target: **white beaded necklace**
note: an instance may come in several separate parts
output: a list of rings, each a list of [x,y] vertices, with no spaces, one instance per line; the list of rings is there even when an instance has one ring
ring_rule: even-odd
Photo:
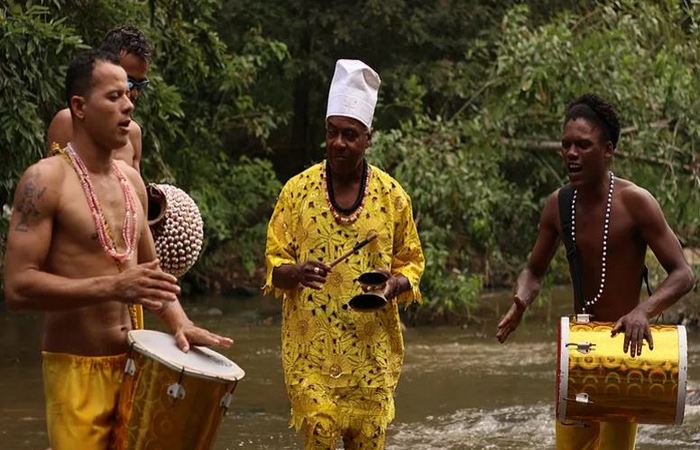
[[[609,231],[611,211],[612,199],[614,187],[614,176],[612,172],[609,172],[609,185],[604,220],[601,269],[601,277],[599,289],[593,299],[584,302],[583,312],[586,313],[586,308],[594,306],[600,299],[604,290],[606,275],[606,267],[607,247]],[[575,188],[571,203],[571,232],[573,243],[576,244],[576,229],[575,224],[577,191]]]

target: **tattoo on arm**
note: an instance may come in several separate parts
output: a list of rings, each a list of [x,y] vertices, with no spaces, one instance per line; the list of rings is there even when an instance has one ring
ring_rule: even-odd
[[[19,222],[16,226],[16,231],[23,232],[27,232],[34,223],[41,217],[41,213],[36,205],[37,201],[42,197],[46,190],[46,186],[42,187],[38,185],[39,172],[31,174],[21,188],[20,196],[19,196],[15,210],[15,214],[19,214]]]

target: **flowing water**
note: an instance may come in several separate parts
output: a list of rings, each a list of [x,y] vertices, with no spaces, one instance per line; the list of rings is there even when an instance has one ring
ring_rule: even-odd
[[[497,309],[503,311],[508,300],[504,295],[488,298],[493,308],[484,313],[485,321],[466,327],[427,327],[409,328],[405,331],[406,353],[405,363],[396,396],[397,416],[389,431],[387,445],[388,450],[469,449],[532,449],[553,448],[554,438],[553,427],[557,316],[567,313],[569,305],[564,299],[568,291],[554,295],[554,306],[534,309],[509,343],[501,345],[494,338]],[[288,406],[283,383],[279,339],[279,305],[274,299],[205,299],[188,307],[188,312],[199,323],[215,331],[233,336],[236,342],[232,349],[221,351],[246,370],[246,376],[236,390],[232,410],[221,424],[215,449],[299,449],[303,441],[287,426]],[[47,448],[39,351],[41,317],[33,314],[15,314],[0,310],[0,338],[3,345],[0,351],[0,450]],[[683,426],[641,425],[637,449],[700,449],[700,406],[688,405]],[[691,387],[700,387],[700,331],[689,329],[689,378]]]

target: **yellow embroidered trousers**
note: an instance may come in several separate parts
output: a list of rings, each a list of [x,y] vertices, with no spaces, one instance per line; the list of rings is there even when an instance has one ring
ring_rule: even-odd
[[[43,359],[42,366],[46,404],[47,425],[50,444],[53,450],[104,450],[108,448],[115,417],[117,399],[125,362],[125,355],[89,357],[60,353],[42,352]]]

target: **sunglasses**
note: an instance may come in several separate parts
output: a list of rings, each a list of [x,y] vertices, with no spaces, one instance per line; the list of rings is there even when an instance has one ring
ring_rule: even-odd
[[[146,78],[140,81],[136,81],[136,80],[129,77],[128,76],[127,82],[127,86],[129,91],[136,90],[140,93],[146,90],[147,87],[150,81]]]

